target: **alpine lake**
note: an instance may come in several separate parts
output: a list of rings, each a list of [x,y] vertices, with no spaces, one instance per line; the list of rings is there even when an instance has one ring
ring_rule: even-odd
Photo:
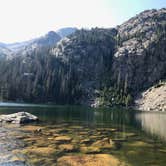
[[[0,104],[0,114],[8,114],[23,111],[36,115],[40,119],[39,122],[22,125],[6,124],[1,124],[0,131],[0,165],[5,162],[14,163],[18,166],[23,166],[18,162],[21,162],[28,166],[84,166],[94,166],[92,165],[101,166],[166,166],[166,113],[162,112],[145,112],[130,110],[125,110],[120,108],[104,109],[95,109],[78,106],[64,106],[42,105],[20,104],[14,104],[8,103],[6,104]]]

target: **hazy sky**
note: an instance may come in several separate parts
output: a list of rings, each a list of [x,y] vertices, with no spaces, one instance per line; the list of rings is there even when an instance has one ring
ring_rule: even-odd
[[[13,42],[27,40],[44,34],[51,30],[55,30],[62,27],[112,27],[122,23],[131,17],[146,9],[159,8],[166,7],[166,0],[0,0],[0,42]]]

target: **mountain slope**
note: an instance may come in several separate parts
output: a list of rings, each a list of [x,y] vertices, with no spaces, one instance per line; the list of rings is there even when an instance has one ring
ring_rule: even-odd
[[[109,67],[109,62],[113,56],[114,48],[114,40],[113,35],[111,32],[112,30],[99,29],[95,29],[90,31],[81,30],[71,36],[62,40],[53,48],[49,50],[49,49],[36,50],[33,54],[28,54],[25,56],[18,57],[8,62],[9,63],[0,70],[1,79],[0,86],[5,85],[9,91],[8,98],[12,100],[17,98],[21,100],[22,99],[26,101],[53,101],[59,103],[80,103],[83,97],[89,95],[89,91],[95,87],[99,87],[104,73]],[[3,75],[4,71],[9,71]]]
[[[12,52],[11,50],[6,47],[6,46],[2,44],[1,46],[0,44],[0,60],[5,60],[11,58]]]
[[[152,10],[146,11],[135,17],[126,22],[118,27],[118,48],[115,54],[114,62],[113,66],[114,80],[115,81],[119,80],[122,84],[126,81],[127,87],[136,92],[140,90],[148,87],[152,85],[162,78],[166,77],[166,44],[165,46],[166,40],[166,9],[162,9],[160,10]]]
[[[27,54],[31,54],[34,52],[32,51],[39,50],[44,48],[48,48],[48,49],[55,45],[55,44],[63,38],[73,33],[78,29],[75,28],[62,28],[56,32],[52,31],[48,32],[47,34],[38,38],[36,38],[31,40],[18,43],[4,44],[6,43],[0,43],[0,53],[1,57],[4,57],[5,55],[5,53],[7,50],[10,51],[10,58],[12,58],[18,56],[25,56]],[[9,54],[8,51],[6,54]]]
[[[103,29],[97,28],[90,30],[79,30],[58,42],[51,47],[42,45],[32,52],[25,49],[26,53],[24,56],[18,56],[15,58],[0,66],[0,86],[5,87],[8,95],[7,95],[6,99],[14,100],[16,99],[34,102],[34,101],[41,102],[51,101],[60,104],[85,104],[99,106],[125,105],[132,104],[134,98],[139,93],[155,84],[161,79],[166,79],[166,73],[166,9],[162,9],[158,10],[153,10],[145,11],[121,25],[112,29]]]
[[[28,41],[20,43],[10,44],[6,46],[13,51],[13,56],[23,56],[27,54],[33,54],[31,53],[37,49],[45,48],[49,48],[55,45],[61,38],[56,32],[52,31],[49,32],[44,36]]]

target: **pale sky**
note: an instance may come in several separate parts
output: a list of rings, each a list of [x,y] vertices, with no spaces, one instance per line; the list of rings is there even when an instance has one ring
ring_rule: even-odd
[[[8,42],[6,43],[17,42],[27,40],[43,35],[51,30],[56,30],[63,27],[76,27],[80,28],[82,27],[86,28],[95,27],[113,27],[122,23],[131,17],[146,9],[159,8],[166,7],[166,0],[0,0],[0,42]]]

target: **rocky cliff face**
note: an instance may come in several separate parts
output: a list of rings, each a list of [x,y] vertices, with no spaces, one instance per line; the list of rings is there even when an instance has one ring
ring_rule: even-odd
[[[79,89],[80,93],[80,98],[79,102],[83,103],[85,102],[89,104],[93,99],[95,90],[100,88],[105,77],[107,71],[111,70],[110,69],[115,48],[115,41],[114,37],[115,37],[117,33],[115,29],[100,29],[96,28],[91,30],[81,30],[77,32],[73,35],[60,41],[51,51],[51,55],[64,64],[67,68],[66,77],[63,78],[63,83],[64,87],[68,87],[69,82],[73,82],[73,78],[76,81],[74,87]],[[74,74],[74,78],[70,76]]]
[[[166,40],[166,12],[165,8],[160,10],[152,10],[146,11],[135,17],[126,22],[118,27],[118,34],[117,38],[118,42],[118,46],[116,51],[114,55],[113,72],[114,74],[113,79],[121,84],[126,84],[126,88],[130,89],[133,91],[137,92],[148,87],[152,85],[159,80],[166,77],[166,44],[165,46]]]
[[[121,25],[112,29],[101,29],[97,28],[90,30],[78,30],[73,34],[61,40],[56,44],[50,47],[40,48],[36,51],[16,58],[7,62],[1,66],[0,75],[1,75],[0,86],[6,88],[8,92],[8,99],[20,99],[34,101],[52,101],[58,103],[70,103],[93,104],[98,97],[98,102],[105,101],[111,105],[116,104],[124,104],[128,105],[131,96],[135,97],[140,92],[148,88],[160,80],[166,78],[166,13],[166,9],[161,9],[159,10],[153,10],[145,11]]]

